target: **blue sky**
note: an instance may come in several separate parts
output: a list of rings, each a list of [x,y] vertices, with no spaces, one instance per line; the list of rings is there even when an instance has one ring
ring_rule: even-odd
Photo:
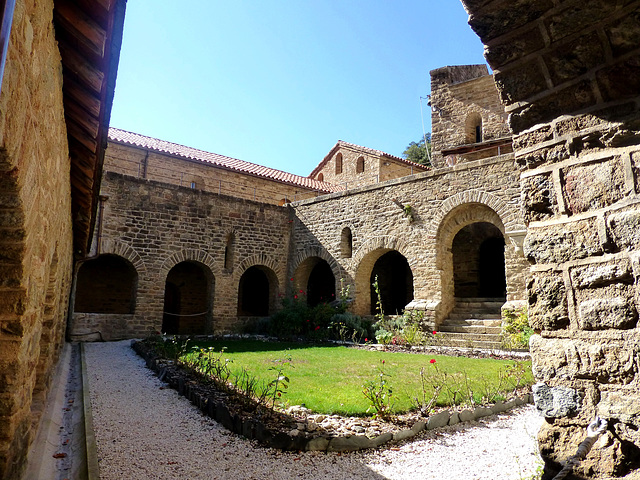
[[[430,94],[429,70],[448,65],[484,63],[482,44],[467,24],[467,15],[459,0],[322,0],[275,1],[269,0],[184,0],[128,0],[111,126],[307,176],[339,139],[399,156],[410,142],[422,137],[419,97]],[[425,108],[425,129],[430,130],[429,113]]]

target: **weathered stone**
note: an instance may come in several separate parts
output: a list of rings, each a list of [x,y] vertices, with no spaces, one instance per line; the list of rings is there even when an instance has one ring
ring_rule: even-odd
[[[372,439],[371,440],[371,446],[374,447],[378,447],[392,440],[393,440],[393,434],[389,432],[382,434]]]
[[[466,409],[459,412],[459,418],[460,422],[467,422],[471,421],[475,419],[473,411]]]
[[[422,431],[426,428],[427,424],[426,422],[418,421],[411,427],[411,430],[415,432],[416,434],[421,432]]]
[[[291,450],[294,444],[294,439],[289,435],[283,432],[279,432],[272,436],[268,441],[269,446],[276,449],[283,450]]]
[[[523,248],[526,256],[533,264],[560,263],[602,254],[603,250],[598,238],[597,228],[594,221],[575,222],[566,224],[549,226],[543,229],[531,229],[527,234]]]
[[[474,411],[474,419],[477,420],[481,418],[493,415],[494,413],[491,408],[481,407],[476,407]]]
[[[579,306],[579,311],[581,327],[586,330],[600,330],[612,328],[619,329],[625,329],[634,328],[637,323],[638,317],[638,313],[632,304],[629,298],[618,297],[612,298],[603,298],[588,300],[581,302]]]
[[[640,244],[640,211],[636,210],[628,210],[623,212],[611,214],[607,219],[607,223],[612,240],[619,249],[626,248],[637,248]]]
[[[633,281],[628,262],[623,262],[600,264],[592,264],[582,267],[577,267],[571,270],[571,278],[573,286],[577,288],[592,288],[604,286],[616,282],[629,283]]]
[[[600,401],[597,408],[599,414],[602,418],[609,419],[614,418],[626,424],[634,424],[640,427],[640,392],[635,388],[626,387],[619,390],[611,390],[607,389],[602,391]]]
[[[547,418],[556,418],[570,416],[575,414],[581,410],[582,400],[580,393],[573,389],[564,387],[550,387],[543,383],[537,383],[532,388],[535,406],[539,414]]]
[[[566,289],[562,278],[546,275],[537,275],[532,277],[527,287],[529,298],[529,305],[528,310],[529,320],[529,324],[533,329],[540,330],[553,330],[565,328],[569,323],[566,293]]]
[[[429,417],[427,425],[427,429],[430,430],[441,427],[446,426],[449,422],[450,415],[448,411],[446,410],[443,411]]]
[[[394,441],[400,441],[408,439],[413,437],[417,434],[416,433],[410,429],[405,429],[394,433],[393,437]]]
[[[505,404],[499,401],[490,407],[493,413],[496,414],[502,413],[506,411],[507,410]]]
[[[564,173],[565,193],[568,209],[574,214],[590,210],[602,208],[612,204],[624,198],[626,189],[623,169],[619,157],[593,165],[569,167]]]
[[[460,423],[459,412],[454,411],[454,412],[451,413],[449,420],[449,425],[455,425],[459,423]]]
[[[539,175],[537,176],[527,177],[521,180],[521,194],[523,203],[525,219],[526,222],[537,221],[553,217],[557,214],[557,201],[552,179],[549,175]]]
[[[588,340],[582,339],[547,339],[535,334],[530,341],[534,377],[540,381],[545,382],[563,380],[572,380],[576,378],[597,378],[599,382],[612,383],[626,383],[635,377],[634,369],[635,359],[638,354],[639,346],[631,347],[620,340],[606,340],[602,338],[595,337]]]

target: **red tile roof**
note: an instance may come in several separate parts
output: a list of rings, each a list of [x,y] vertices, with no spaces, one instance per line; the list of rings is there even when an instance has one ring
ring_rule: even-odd
[[[116,142],[135,146],[175,156],[207,163],[222,168],[282,183],[327,193],[341,190],[340,186],[334,185],[263,166],[213,153],[142,135],[111,127],[109,131],[109,139]]]
[[[314,177],[334,155],[335,151],[341,147],[349,147],[357,150],[389,159],[393,161],[417,168],[418,170],[425,171],[430,170],[429,167],[381,151],[367,147],[365,147],[339,140],[324,158],[309,175],[309,178]]]

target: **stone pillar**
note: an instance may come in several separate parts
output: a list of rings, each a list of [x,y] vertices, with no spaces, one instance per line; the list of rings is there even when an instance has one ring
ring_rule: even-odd
[[[532,267],[528,293],[530,325],[540,334],[532,338],[531,348],[535,378],[544,384],[538,405],[548,418],[539,435],[546,477],[551,479],[585,436],[585,427],[598,414],[609,422],[608,430],[576,472],[581,478],[638,478],[640,471],[640,334],[638,319],[640,260],[640,58],[640,1],[620,0],[462,0],[470,16],[469,23],[485,44],[485,55],[494,71],[496,84],[510,117],[516,161],[520,167],[523,211],[529,229],[522,248]],[[564,407],[555,410],[546,404],[550,398]]]

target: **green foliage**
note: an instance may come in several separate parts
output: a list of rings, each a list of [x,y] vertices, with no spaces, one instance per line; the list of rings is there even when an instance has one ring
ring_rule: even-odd
[[[503,334],[503,342],[506,349],[529,349],[529,340],[535,331],[529,326],[527,308],[523,306],[522,308],[504,311]]]
[[[344,342],[350,341],[354,343],[359,343],[366,342],[373,337],[372,333],[371,322],[364,320],[360,317],[347,312],[336,314],[332,316],[330,325],[331,329],[331,338]]]
[[[275,373],[275,378],[267,384],[266,395],[270,400],[272,408],[275,406],[277,401],[282,397],[282,394],[286,393],[289,386],[290,380],[289,376],[284,373],[289,367],[293,368],[291,355],[288,352],[283,360],[276,360],[274,366],[268,368],[270,372]]]
[[[391,415],[393,391],[386,377],[390,376],[384,372],[385,360],[381,360],[380,364],[377,368],[375,379],[366,381],[362,387],[362,392],[365,397],[370,403],[370,405],[366,412],[374,411],[374,417],[384,419],[389,419]]]
[[[379,318],[374,325],[375,331],[375,336],[378,343],[385,345],[402,345],[417,346],[426,344],[428,338],[422,329],[423,312],[417,311],[405,311],[402,316],[384,317]]]
[[[281,310],[272,315],[270,320],[269,331],[270,334],[279,338],[305,337],[310,340],[324,340],[329,338],[331,321],[332,317],[337,313],[341,313],[341,308],[339,304],[337,307],[326,303],[322,303],[312,307],[307,305],[306,295],[304,291],[300,290],[291,297],[283,297]]]
[[[425,146],[425,141],[424,137],[417,142],[412,141],[403,152],[402,157],[407,160],[424,165],[429,166],[431,165],[430,159],[431,151],[431,134],[427,132],[426,137],[427,141]]]

